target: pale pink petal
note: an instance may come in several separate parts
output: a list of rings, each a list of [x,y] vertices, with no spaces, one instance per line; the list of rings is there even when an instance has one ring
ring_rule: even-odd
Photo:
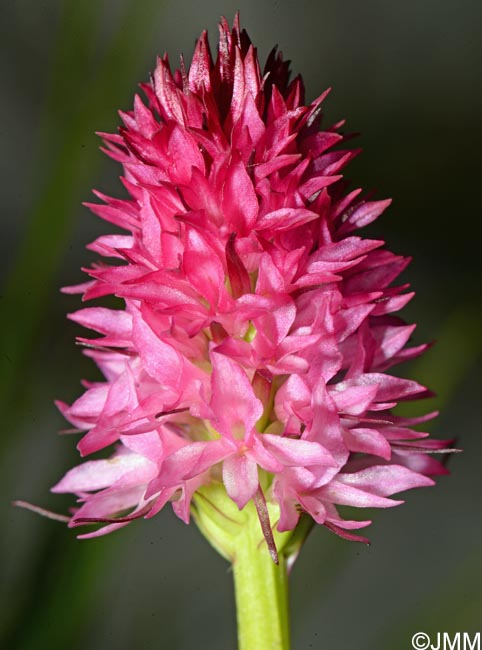
[[[277,458],[285,465],[293,465],[308,466],[313,465],[336,466],[336,462],[330,452],[317,442],[313,442],[308,440],[296,439],[269,434],[263,434],[261,439],[265,447]]]
[[[355,473],[340,473],[337,480],[345,485],[357,487],[357,489],[368,490],[374,494],[382,496],[387,496],[416,487],[430,486],[435,483],[429,478],[400,465],[378,465]]]
[[[231,455],[223,462],[223,481],[227,492],[230,497],[238,506],[241,509],[252,499],[258,487],[258,471],[256,462],[246,455]]]
[[[374,507],[379,508],[392,507],[401,504],[403,501],[397,501],[385,498],[338,480],[333,480],[332,482],[316,491],[317,495],[320,499],[330,501],[337,504],[365,508],[369,508]]]
[[[50,491],[58,493],[65,493],[69,492],[76,493],[103,489],[115,483],[128,473],[135,473],[138,478],[138,483],[147,483],[152,477],[152,472],[156,470],[155,465],[145,457],[134,453],[113,456],[109,459],[88,461],[70,470]]]

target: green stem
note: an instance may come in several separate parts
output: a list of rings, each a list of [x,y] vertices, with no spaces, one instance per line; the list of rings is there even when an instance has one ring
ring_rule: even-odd
[[[280,563],[276,565],[269,552],[254,502],[250,502],[240,511],[228,496],[222,483],[214,483],[199,489],[194,496],[192,514],[201,532],[216,550],[233,565],[238,628],[239,650],[289,650],[288,579],[287,573],[297,556],[300,548],[310,528],[302,525],[298,536],[290,532],[278,532],[275,525],[279,518],[279,507],[268,500],[266,506]]]
[[[288,584],[285,558],[281,552],[278,566],[274,563],[264,542],[260,543],[260,526],[255,515],[248,518],[240,533],[236,536],[233,563],[238,629],[239,650],[289,650],[288,597]]]

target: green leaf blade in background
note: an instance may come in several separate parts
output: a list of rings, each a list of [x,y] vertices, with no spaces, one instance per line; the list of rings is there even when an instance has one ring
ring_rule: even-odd
[[[107,42],[99,44],[102,13],[106,8],[105,4],[89,1],[65,0],[61,5],[51,70],[32,164],[35,174],[30,191],[34,196],[25,232],[8,273],[1,301],[2,352],[0,369],[1,403],[4,425],[1,446],[4,450],[21,449],[18,437],[22,430],[21,423],[30,411],[29,405],[39,373],[31,371],[40,356],[45,360],[45,352],[42,348],[42,332],[48,324],[53,285],[66,252],[73,225],[72,214],[82,198],[86,198],[103,158],[93,137],[94,131],[109,125],[114,131],[118,122],[116,107],[132,101],[133,87],[137,83],[146,59],[157,50],[155,38],[162,11],[162,1],[144,0],[142,12],[135,0],[119,3],[121,10]],[[3,612],[0,638],[11,648],[63,648],[71,646],[91,605],[91,585],[109,566],[103,561],[112,545],[108,543],[80,544],[65,529],[53,527],[48,535],[32,540],[29,575],[32,582],[29,589],[22,581],[29,576],[17,577],[25,587],[20,591],[13,585]],[[5,483],[15,484],[16,465],[7,464],[2,473]],[[46,626],[46,621],[55,622],[55,630]],[[3,557],[9,557],[7,546],[3,551]],[[79,626],[72,626],[73,614]]]
[[[38,330],[48,313],[52,281],[64,255],[72,225],[72,212],[75,198],[85,196],[91,180],[102,159],[95,145],[85,146],[85,140],[106,123],[116,127],[115,107],[131,100],[133,82],[142,62],[153,45],[156,21],[160,18],[162,2],[144,1],[142,11],[134,0],[126,1],[120,23],[99,61],[92,65],[92,36],[99,19],[98,3],[67,0],[63,5],[57,54],[53,61],[52,86],[47,100],[37,156],[38,168],[43,170],[42,155],[52,141],[54,153],[48,157],[50,165],[31,211],[28,227],[8,276],[2,299],[2,356],[0,369],[1,403],[3,411],[12,413],[12,401],[21,405],[25,389],[24,375],[36,343]],[[64,109],[59,113],[54,107],[61,103]]]

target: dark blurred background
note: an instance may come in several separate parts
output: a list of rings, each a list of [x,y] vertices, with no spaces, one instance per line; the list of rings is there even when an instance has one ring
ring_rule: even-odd
[[[173,63],[182,51],[189,60],[195,39],[206,26],[215,42],[217,18],[223,13],[231,20],[237,8],[263,60],[275,42],[305,79],[309,99],[331,85],[325,125],[345,117],[365,152],[347,170],[354,183],[395,199],[392,207],[371,230],[397,252],[415,256],[404,278],[418,291],[415,301],[404,311],[407,320],[419,322],[415,342],[437,339],[437,346],[402,372],[430,385],[439,395],[423,408],[440,408],[441,415],[432,428],[437,437],[456,437],[464,453],[451,459],[452,476],[442,478],[436,488],[410,492],[403,507],[374,513],[370,548],[344,542],[323,529],[313,532],[293,572],[291,582],[293,648],[381,650],[410,648],[414,632],[482,631],[482,491],[480,417],[480,232],[482,4],[473,0],[371,0],[225,1],[111,0],[2,0],[0,22],[2,100],[0,104],[2,204],[2,352],[1,563],[0,646],[14,650],[59,649],[224,650],[235,647],[235,618],[230,571],[195,529],[179,522],[168,508],[151,521],[140,521],[106,538],[81,542],[62,525],[10,507],[11,499],[22,498],[64,512],[73,501],[49,494],[49,487],[78,460],[72,437],[55,435],[65,424],[52,403],[55,397],[68,401],[80,394],[79,378],[96,378],[96,371],[73,344],[78,328],[65,320],[65,313],[79,307],[79,298],[59,295],[58,287],[83,280],[79,268],[93,259],[83,246],[110,228],[81,207],[93,186],[115,195],[120,193],[120,168],[100,154],[94,131],[114,131],[119,121],[115,109],[130,108],[138,82],[146,80],[158,54],[168,50]]]

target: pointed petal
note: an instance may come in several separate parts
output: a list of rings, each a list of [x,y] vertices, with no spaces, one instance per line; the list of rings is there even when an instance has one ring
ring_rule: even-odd
[[[132,453],[118,454],[109,459],[88,461],[70,470],[50,491],[57,493],[77,493],[97,490],[105,488],[117,482],[128,473],[136,476],[132,480],[137,481],[138,484],[147,483],[156,471],[156,466],[144,456]]]
[[[336,466],[336,462],[330,452],[324,448],[321,444],[307,440],[289,438],[271,434],[262,434],[261,439],[264,446],[277,458],[285,465],[293,465],[308,466],[313,465]]]
[[[226,356],[213,351],[211,357],[213,367],[212,382],[212,396],[210,405],[216,417],[215,427],[224,435],[231,437],[242,437],[249,436],[257,421],[263,413],[263,405],[255,396],[250,382],[244,370],[235,362]]]
[[[379,465],[357,472],[340,474],[337,478],[337,480],[347,486],[352,486],[362,490],[368,490],[374,494],[381,496],[387,496],[416,487],[430,486],[434,485],[434,481],[429,478],[400,465]]]

